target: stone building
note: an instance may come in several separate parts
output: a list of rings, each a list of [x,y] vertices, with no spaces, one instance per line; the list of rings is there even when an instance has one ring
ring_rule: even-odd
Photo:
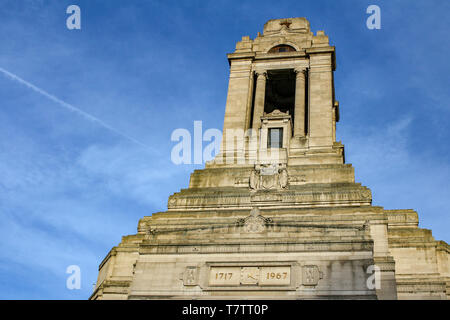
[[[412,210],[388,210],[372,205],[371,190],[355,181],[353,165],[345,163],[344,146],[336,140],[336,124],[339,120],[339,105],[334,93],[335,48],[322,30],[313,35],[306,18],[287,18],[267,21],[262,32],[253,40],[246,36],[236,44],[236,50],[228,55],[230,73],[221,149],[219,154],[201,170],[195,170],[191,175],[189,187],[169,196],[168,209],[139,220],[137,234],[123,237],[122,242],[111,250],[100,265],[98,279],[92,299],[308,299],[448,299],[450,295],[449,244],[434,239],[430,230],[418,228],[418,214]]]

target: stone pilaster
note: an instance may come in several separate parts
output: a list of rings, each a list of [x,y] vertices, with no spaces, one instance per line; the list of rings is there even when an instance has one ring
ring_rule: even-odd
[[[378,270],[376,276],[379,277],[378,282],[378,286],[376,289],[378,299],[385,300],[397,299],[397,289],[395,275],[395,262],[389,251],[388,239],[387,222],[386,220],[374,220],[370,222],[370,233],[374,243],[373,251],[374,263]]]
[[[250,94],[251,64],[252,59],[245,56],[230,60],[230,71],[228,91],[223,129],[224,134],[228,132],[235,132],[240,130],[243,131],[246,126],[246,119],[248,99]],[[222,138],[221,153],[234,153],[236,145],[226,145],[227,140]]]
[[[333,131],[332,127],[333,123],[332,117],[333,99],[333,79],[332,70],[333,61],[331,52],[323,53],[311,53],[310,58],[310,68],[308,73],[309,77],[308,81],[309,87],[309,92],[308,96],[309,100],[309,126],[308,131],[310,147],[317,148],[329,148],[333,143]]]

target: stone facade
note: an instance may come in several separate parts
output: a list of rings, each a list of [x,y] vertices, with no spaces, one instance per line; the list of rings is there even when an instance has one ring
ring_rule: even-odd
[[[168,210],[145,217],[139,221],[137,234],[123,237],[122,242],[112,249],[100,265],[97,284],[91,299],[371,299],[448,299],[450,295],[450,280],[449,245],[442,241],[436,241],[429,230],[418,228],[418,214],[411,210],[387,210],[372,205],[371,191],[355,181],[353,166],[345,163],[343,144],[336,142],[336,124],[339,120],[339,105],[334,92],[335,50],[322,30],[313,35],[305,17],[269,20],[264,26],[264,31],[253,40],[245,36],[237,43],[235,52],[228,55],[230,74],[221,150],[214,160],[206,164],[205,169],[193,171],[189,187],[169,197]]]

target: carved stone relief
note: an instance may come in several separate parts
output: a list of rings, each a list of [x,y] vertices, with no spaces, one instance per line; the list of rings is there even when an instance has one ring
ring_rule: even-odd
[[[259,233],[265,231],[266,227],[267,224],[272,222],[272,218],[266,218],[261,215],[259,209],[255,207],[251,211],[249,216],[243,219],[240,219],[236,222],[240,225],[243,225],[243,230],[248,233]]]
[[[271,164],[265,165],[256,165],[254,170],[250,173],[249,184],[250,189],[255,190],[262,190],[283,189],[287,189],[289,179],[287,170],[285,165]]]
[[[197,285],[198,281],[198,268],[196,267],[187,267],[184,273],[183,278],[183,284],[186,286],[192,286]]]
[[[315,286],[318,284],[319,280],[323,278],[323,274],[324,273],[320,272],[318,265],[304,265],[302,271],[302,282],[304,286]]]

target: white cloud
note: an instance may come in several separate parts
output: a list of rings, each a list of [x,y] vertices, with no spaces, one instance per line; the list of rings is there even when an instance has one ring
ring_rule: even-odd
[[[172,165],[169,155],[165,156],[156,157],[150,154],[141,148],[122,144],[113,146],[106,146],[92,145],[83,151],[77,160],[77,164],[90,175],[97,177],[101,180],[110,191],[117,195],[130,197],[134,200],[147,205],[161,206],[161,187],[165,185],[171,184],[175,175],[186,169]]]
[[[419,212],[420,226],[432,229],[437,239],[449,241],[448,227],[450,219],[446,211],[447,201],[450,197],[450,165],[431,155],[421,152],[421,146],[411,143],[412,117],[406,116],[392,123],[388,123],[383,127],[369,127],[365,131],[350,129],[340,131],[346,147],[346,162],[352,164],[355,169],[356,180],[372,189],[373,197],[373,204],[382,206],[388,209],[413,209]]]

